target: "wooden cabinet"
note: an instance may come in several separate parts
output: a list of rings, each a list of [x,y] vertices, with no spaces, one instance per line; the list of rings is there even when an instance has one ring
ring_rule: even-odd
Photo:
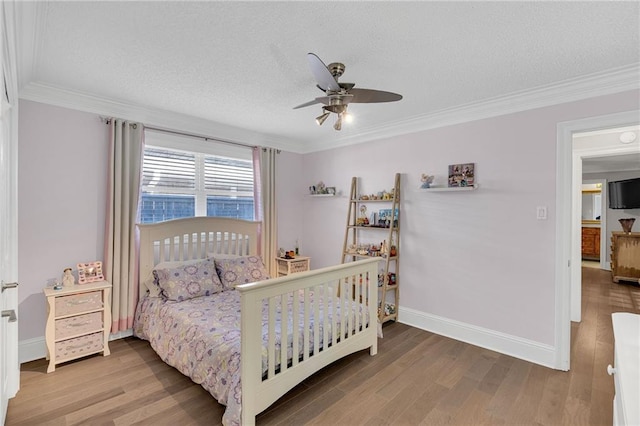
[[[611,266],[613,281],[617,283],[621,280],[626,281],[631,281],[640,283],[640,232],[633,232],[629,233],[623,232],[612,232],[611,243]]]
[[[582,259],[600,260],[600,228],[594,227],[582,227]]]
[[[391,320],[397,321],[398,315],[400,279],[399,275],[400,241],[400,174],[396,173],[393,189],[388,193],[378,194],[372,199],[371,195],[360,194],[358,190],[358,177],[352,178],[345,236],[342,253],[342,263],[360,258],[376,257],[380,259],[382,266],[379,272],[378,285],[380,292],[378,314],[381,323]],[[377,212],[373,211],[372,205],[376,207]]]
[[[298,256],[293,259],[287,259],[278,257],[276,258],[277,266],[277,271],[278,277],[286,276],[298,272],[302,272],[310,270],[310,257]]]
[[[45,334],[49,364],[47,373],[55,371],[55,365],[61,363],[100,352],[105,356],[109,355],[108,338],[111,325],[111,312],[109,302],[111,284],[104,281],[66,287],[56,291],[51,287],[44,288],[44,293],[47,299],[48,313]]]

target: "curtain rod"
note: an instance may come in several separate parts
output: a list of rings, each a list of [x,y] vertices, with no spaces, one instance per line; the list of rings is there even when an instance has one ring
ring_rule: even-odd
[[[217,142],[231,145],[240,146],[252,149],[259,147],[256,145],[251,145],[238,142],[230,141],[212,137],[173,130],[148,126],[143,127],[148,130],[189,137],[202,139],[206,141],[210,141],[209,140]],[[113,118],[100,116],[100,120],[105,124],[109,124]],[[281,153],[281,149],[276,149],[276,151],[279,155]],[[261,149],[266,150],[264,147]]]
[[[145,129],[160,132],[167,133],[177,135],[190,137],[202,139],[206,141],[213,141],[233,145],[245,147],[253,149],[257,146],[253,145],[250,145],[238,142],[224,140],[216,138],[206,136],[172,130],[147,126],[145,126]]]

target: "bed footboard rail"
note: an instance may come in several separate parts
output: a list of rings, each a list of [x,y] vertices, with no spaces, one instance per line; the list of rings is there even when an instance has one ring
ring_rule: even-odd
[[[255,416],[311,374],[347,355],[367,348],[373,356],[377,351],[378,259],[367,259],[295,274],[279,278],[242,285],[237,287],[241,294],[241,372],[242,394],[242,425],[255,424]]]

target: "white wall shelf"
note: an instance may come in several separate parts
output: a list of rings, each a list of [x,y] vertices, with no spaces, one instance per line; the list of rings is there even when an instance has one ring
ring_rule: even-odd
[[[309,194],[309,196],[314,197],[333,197],[337,195],[335,194]]]
[[[461,187],[435,187],[420,189],[420,192],[452,192],[467,191],[471,191],[475,190],[479,188],[479,184],[474,184],[473,186]]]

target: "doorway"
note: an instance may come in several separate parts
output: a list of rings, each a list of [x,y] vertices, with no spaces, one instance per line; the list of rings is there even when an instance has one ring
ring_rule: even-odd
[[[582,159],[640,152],[640,146],[637,140],[632,144],[618,144],[607,147],[591,146],[574,149],[573,140],[574,134],[640,125],[638,110],[626,112],[560,123],[557,127],[556,200],[556,258],[555,291],[556,304],[555,327],[556,368],[567,371],[570,366],[571,321],[580,321],[581,317],[581,223],[579,211],[581,205]]]

